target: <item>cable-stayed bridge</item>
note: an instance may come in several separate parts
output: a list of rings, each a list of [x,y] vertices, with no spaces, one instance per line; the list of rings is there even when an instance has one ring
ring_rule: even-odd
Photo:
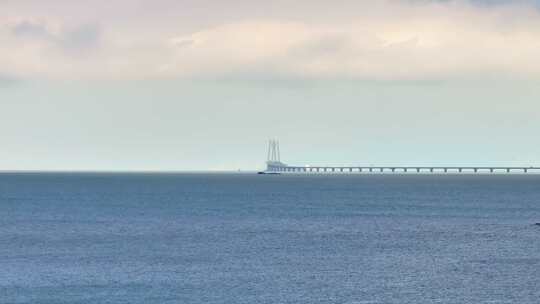
[[[279,142],[276,140],[269,140],[267,155],[266,170],[258,173],[263,174],[296,173],[424,173],[429,174],[478,173],[540,173],[540,167],[530,166],[301,166],[287,165],[281,161]]]

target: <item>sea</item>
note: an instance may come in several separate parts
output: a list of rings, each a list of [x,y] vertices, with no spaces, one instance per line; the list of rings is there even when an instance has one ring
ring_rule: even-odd
[[[0,178],[0,304],[107,303],[213,303],[217,304],[290,303],[340,303],[347,304],[394,303],[540,303],[540,225],[540,175],[390,175],[261,175],[240,173],[1,173]]]

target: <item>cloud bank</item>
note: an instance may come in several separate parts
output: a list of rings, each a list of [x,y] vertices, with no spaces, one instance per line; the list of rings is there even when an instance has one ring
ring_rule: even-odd
[[[478,5],[463,1],[384,1],[346,2],[332,5],[301,1],[292,8],[268,7],[268,14],[254,13],[253,9],[203,22],[206,16],[200,11],[192,12],[191,17],[178,20],[174,15],[192,7],[190,1],[154,1],[154,5],[142,0],[130,3],[151,12],[122,10],[120,6],[108,8],[106,18],[90,14],[87,20],[72,16],[86,16],[84,10],[60,0],[55,4],[64,11],[62,15],[49,14],[45,7],[28,5],[31,1],[22,1],[23,5],[8,1],[0,4],[9,9],[0,14],[0,76],[17,78],[121,80],[163,78],[242,78],[272,77],[321,79],[330,78],[353,78],[373,80],[414,80],[481,77],[511,77],[540,78],[540,14],[536,7],[528,2],[492,6]],[[95,7],[105,9],[101,1],[96,1]],[[236,1],[238,6],[242,8],[242,1]]]

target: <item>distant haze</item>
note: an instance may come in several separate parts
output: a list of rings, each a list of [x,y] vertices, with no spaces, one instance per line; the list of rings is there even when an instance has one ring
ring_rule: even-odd
[[[49,0],[0,0],[0,170],[215,170],[258,169],[264,165],[267,138],[279,138],[283,161],[296,164],[465,165],[540,165],[540,146],[537,139],[540,128],[540,1],[431,1],[427,0],[349,1],[293,1],[125,0],[107,1]]]

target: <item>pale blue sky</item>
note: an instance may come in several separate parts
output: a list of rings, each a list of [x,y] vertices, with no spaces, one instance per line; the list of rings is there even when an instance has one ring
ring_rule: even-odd
[[[532,1],[488,5],[463,1],[345,1],[337,2],[301,1],[296,2],[228,1],[100,1],[31,1],[0,1],[0,170],[213,170],[260,169],[264,164],[267,138],[280,138],[283,161],[296,164],[393,164],[397,165],[432,164],[479,164],[540,165],[540,145],[536,140],[540,94],[540,12]]]

